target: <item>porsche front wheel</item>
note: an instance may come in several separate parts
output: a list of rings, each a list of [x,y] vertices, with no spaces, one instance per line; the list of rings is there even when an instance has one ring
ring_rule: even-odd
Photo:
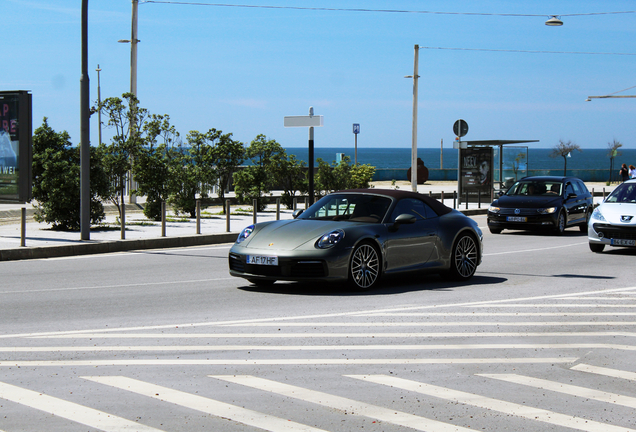
[[[361,290],[367,290],[375,286],[379,279],[381,269],[379,253],[375,247],[369,243],[362,243],[356,247],[351,257],[349,269],[349,279],[354,288]]]
[[[452,250],[450,272],[449,276],[455,280],[469,280],[474,274],[478,265],[479,255],[478,246],[476,241],[470,234],[465,234],[458,239],[457,239]]]

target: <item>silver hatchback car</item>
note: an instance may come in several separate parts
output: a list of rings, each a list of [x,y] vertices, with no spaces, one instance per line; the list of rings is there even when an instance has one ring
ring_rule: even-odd
[[[636,178],[625,182],[616,187],[612,193],[594,210],[588,224],[588,238],[591,251],[599,253],[603,251],[605,246],[626,247],[636,247]]]

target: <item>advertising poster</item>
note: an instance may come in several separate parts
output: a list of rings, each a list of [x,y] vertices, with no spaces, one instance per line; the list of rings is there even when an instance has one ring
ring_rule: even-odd
[[[22,91],[18,92],[0,92],[0,201],[27,201],[30,197],[30,172],[31,117],[30,94]],[[26,153],[26,159],[20,152]],[[22,170],[23,177],[19,176]]]
[[[468,192],[468,202],[476,202],[479,200],[485,202],[490,200],[493,181],[493,147],[470,147],[465,149],[460,149],[460,180],[459,189],[460,199],[464,201]]]

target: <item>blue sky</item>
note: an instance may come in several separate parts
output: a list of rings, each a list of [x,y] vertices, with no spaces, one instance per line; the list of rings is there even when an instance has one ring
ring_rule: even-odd
[[[595,14],[636,10],[634,1],[520,1],[314,0],[224,0],[223,4],[443,12],[439,13],[365,12],[235,7],[139,2],[138,95],[142,106],[156,114],[167,114],[183,137],[191,130],[221,129],[247,144],[261,133],[287,147],[306,147],[308,135],[305,128],[283,128],[283,116],[307,114],[310,106],[324,118],[324,127],[315,129],[316,147],[354,147],[353,123],[361,124],[358,147],[411,147],[413,80],[403,78],[413,73],[414,45],[420,44],[419,61],[418,147],[452,147],[454,121],[462,117],[469,125],[468,140],[505,139],[541,140],[533,146],[551,148],[561,139],[573,141],[584,148],[604,148],[615,138],[627,148],[636,148],[636,98],[584,101],[588,95],[607,95],[636,85],[636,55],[572,54],[577,53],[636,53],[636,14]],[[68,130],[74,144],[80,144],[81,0],[1,0],[3,13],[1,90],[30,90],[33,95],[33,127],[37,129],[46,115],[55,131]],[[130,87],[130,45],[116,42],[131,37],[131,2],[127,0],[89,0],[89,67],[92,104],[97,100],[97,68],[100,64],[101,97],[120,96]],[[550,15],[560,15],[565,25],[556,28],[543,25]],[[97,116],[91,117],[91,142],[98,143]],[[507,51],[553,51],[558,53],[511,52]],[[636,88],[618,94],[636,94]],[[104,128],[105,140],[113,132]]]

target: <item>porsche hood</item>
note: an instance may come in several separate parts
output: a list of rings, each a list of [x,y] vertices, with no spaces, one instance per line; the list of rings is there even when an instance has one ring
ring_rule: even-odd
[[[256,229],[244,243],[244,247],[264,249],[274,247],[279,250],[294,250],[308,243],[312,248],[314,243],[318,240],[321,236],[337,229],[344,229],[342,222],[295,219],[291,220],[277,221],[256,225]]]

